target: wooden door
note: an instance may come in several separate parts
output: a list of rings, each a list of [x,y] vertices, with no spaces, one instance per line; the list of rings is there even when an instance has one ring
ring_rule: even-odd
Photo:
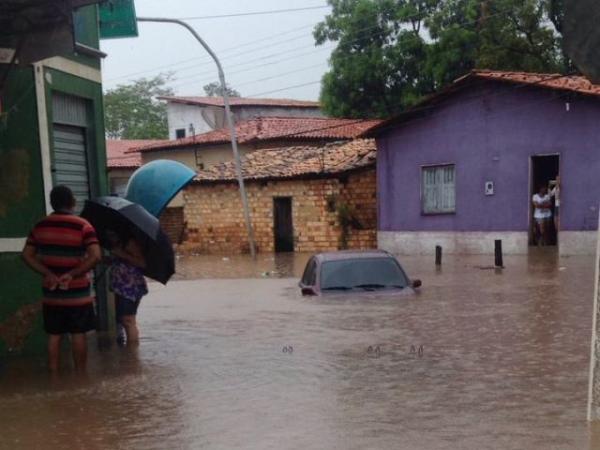
[[[283,197],[281,198],[274,198],[274,228],[275,250],[277,252],[294,252],[294,234],[292,216],[292,201],[291,197]]]

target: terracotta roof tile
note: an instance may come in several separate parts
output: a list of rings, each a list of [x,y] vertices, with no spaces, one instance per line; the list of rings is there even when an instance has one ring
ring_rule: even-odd
[[[465,83],[475,80],[488,80],[528,86],[536,86],[542,88],[579,93],[585,95],[600,96],[600,85],[592,84],[586,77],[574,75],[551,74],[519,72],[484,70],[474,70],[457,79],[449,86],[425,98],[415,106],[395,117],[375,125],[363,133],[360,137],[373,137],[386,130],[392,125],[403,122],[413,114],[417,113],[424,108],[428,108],[450,95]]]
[[[131,169],[139,167],[141,164],[141,155],[137,152],[129,152],[129,150],[135,147],[166,142],[159,140],[118,140],[106,139],[107,161],[107,167],[110,169],[120,168],[125,169]]]
[[[321,147],[307,146],[288,147],[273,149],[258,150],[245,155],[242,166],[244,178],[248,180],[275,179],[284,179],[327,174],[332,175],[375,165],[376,159],[376,148],[375,141],[370,139],[358,139],[348,142],[339,142],[327,144]],[[199,172],[196,178],[196,182],[236,181],[235,162],[225,162],[206,170]]]
[[[547,74],[520,72],[513,72],[482,70],[476,70],[456,81],[471,77],[503,81],[520,84],[529,84],[552,89],[572,91],[589,95],[596,95],[600,96],[600,85],[593,84],[586,78],[582,76],[554,74]]]
[[[262,141],[284,140],[289,141],[301,141],[328,140],[333,141],[356,138],[369,128],[379,123],[378,120],[291,117],[260,117],[239,122],[236,126],[237,139],[240,144]],[[147,151],[179,148],[192,146],[221,144],[230,142],[229,132],[227,128],[221,129],[180,139],[136,148],[135,151]]]
[[[308,101],[289,99],[250,98],[238,97],[230,97],[230,106],[234,107],[241,106],[291,107],[302,108],[320,108],[320,103],[313,101]],[[222,97],[190,96],[161,96],[157,98],[163,100],[170,102],[203,106],[213,106],[224,107],[224,105]]]

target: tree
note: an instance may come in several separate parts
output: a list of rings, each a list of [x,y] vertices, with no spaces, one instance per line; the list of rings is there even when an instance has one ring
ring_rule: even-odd
[[[460,76],[475,68],[553,72],[565,70],[564,58],[560,49],[560,37],[549,20],[557,13],[549,7],[549,0],[328,0],[332,8],[331,14],[315,28],[314,35],[318,46],[329,40],[338,43],[330,57],[330,70],[322,77],[321,102],[326,112],[334,116],[361,117],[388,117],[397,113]]]
[[[204,86],[204,90],[206,95],[210,97],[222,97],[222,90],[220,82],[213,82]],[[227,85],[226,91],[230,97],[241,97],[240,93],[236,90]]]
[[[168,131],[166,105],[158,100],[157,96],[170,96],[174,94],[171,88],[166,87],[166,83],[171,79],[171,74],[162,74],[150,79],[142,78],[134,81],[130,84],[124,85],[119,85],[115,88],[107,91],[104,96],[106,134],[108,138],[115,139],[168,139]]]

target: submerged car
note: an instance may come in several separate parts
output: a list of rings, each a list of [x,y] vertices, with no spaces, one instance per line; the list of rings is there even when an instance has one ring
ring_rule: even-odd
[[[391,293],[401,291],[412,290],[421,286],[421,280],[411,280],[395,257],[388,252],[375,250],[367,251],[341,251],[316,254],[309,259],[299,285],[302,295],[321,295],[329,293],[357,292],[372,291]]]

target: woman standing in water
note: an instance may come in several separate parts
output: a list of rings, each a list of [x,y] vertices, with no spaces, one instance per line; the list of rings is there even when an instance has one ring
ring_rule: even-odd
[[[111,278],[110,287],[115,296],[115,305],[117,325],[120,329],[117,341],[121,344],[127,343],[136,345],[139,341],[139,331],[136,319],[137,311],[142,297],[148,293],[147,285],[143,273],[146,264],[141,247],[137,240],[131,236],[109,231],[107,239],[111,246],[110,250],[112,255],[110,268],[111,272]]]

